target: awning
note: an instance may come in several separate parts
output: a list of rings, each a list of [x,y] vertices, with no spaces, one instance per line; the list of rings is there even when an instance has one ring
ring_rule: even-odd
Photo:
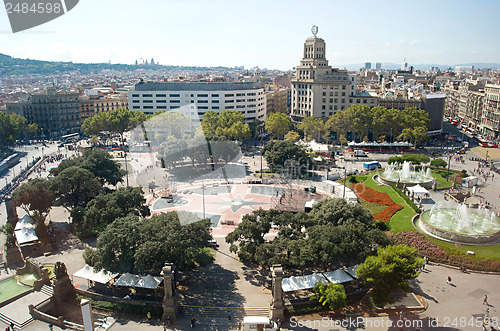
[[[15,231],[14,231],[18,244],[20,245],[39,240],[33,228],[22,228],[22,229]]]
[[[359,266],[359,264],[352,266],[345,268],[345,271],[352,277],[356,279],[360,278],[356,275],[356,272]]]
[[[72,275],[75,277],[77,277],[90,280],[99,283],[103,284],[107,284],[107,283],[118,275],[117,273],[112,273],[108,271],[102,270],[98,272],[95,272],[94,268],[87,265],[85,265],[85,267],[79,270]]]
[[[152,289],[156,289],[159,285],[161,283],[162,279],[161,277],[155,277],[149,274],[146,276],[141,277],[137,283],[134,287],[145,288]]]
[[[122,276],[112,285],[119,286],[124,286],[131,287],[135,287],[138,282],[140,278],[138,275],[134,275],[129,273],[124,273],[126,274],[122,274]]]
[[[429,191],[423,187],[418,184],[417,185],[410,187],[406,188],[410,191],[414,193],[419,194],[429,193]]]
[[[354,280],[354,278],[352,277],[342,269],[336,269],[336,270],[328,272],[323,273],[323,276],[328,279],[331,283],[338,284],[348,282]]]
[[[314,199],[310,201],[306,201],[305,204],[305,208],[313,208],[314,204],[315,204],[318,202]]]
[[[20,230],[23,228],[29,228],[33,229],[34,227],[34,222],[32,218],[28,215],[26,214],[21,218],[20,218],[16,224],[15,229],[16,230]]]
[[[314,288],[315,284],[319,281],[326,281],[326,278],[324,276],[317,274],[312,274],[305,276],[294,276],[282,279],[282,286],[283,292],[288,292]]]

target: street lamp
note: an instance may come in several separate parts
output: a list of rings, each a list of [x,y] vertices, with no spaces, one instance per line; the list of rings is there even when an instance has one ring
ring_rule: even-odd
[[[128,167],[127,160],[127,152],[124,150],[123,149],[125,161],[126,178],[126,185],[128,188],[129,184]]]
[[[448,164],[447,177],[446,179],[448,182],[449,178],[450,163],[452,155],[449,151],[448,160]]]
[[[203,219],[205,219],[205,196],[204,192],[205,186],[203,181],[202,186],[202,200],[203,208],[202,206],[203,210]]]
[[[343,197],[345,200],[346,181],[347,175],[346,176],[347,169],[345,165],[344,167],[344,178],[343,193]]]

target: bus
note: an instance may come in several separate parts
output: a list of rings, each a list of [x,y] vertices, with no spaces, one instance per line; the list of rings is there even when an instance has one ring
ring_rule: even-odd
[[[63,135],[60,140],[63,143],[75,142],[79,140],[80,136],[80,134],[78,133],[75,133],[71,134]]]

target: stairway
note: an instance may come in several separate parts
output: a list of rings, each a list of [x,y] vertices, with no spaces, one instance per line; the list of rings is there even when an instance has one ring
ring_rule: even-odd
[[[41,292],[49,296],[53,296],[54,292],[53,288],[50,286],[44,284],[40,290],[40,292]]]
[[[6,316],[0,312],[0,320],[8,325],[14,324],[15,330],[19,330],[23,328],[29,324],[35,319],[32,318],[27,320],[22,323],[20,323]]]
[[[231,313],[231,317],[237,319],[241,319],[246,316],[262,316],[269,317],[269,311],[268,307],[247,308],[243,307],[228,308],[210,307],[203,307],[183,306],[183,315],[188,316],[196,316],[197,319],[205,317],[212,318],[222,318],[227,319],[228,311],[232,312]]]

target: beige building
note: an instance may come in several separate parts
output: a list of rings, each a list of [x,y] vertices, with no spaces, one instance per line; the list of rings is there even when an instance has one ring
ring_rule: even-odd
[[[81,118],[82,125],[85,119],[96,115],[101,112],[113,110],[121,107],[128,108],[128,95],[120,96],[97,97],[93,97],[83,96],[79,98],[79,102]]]
[[[289,110],[290,88],[285,88],[281,86],[272,85],[267,87],[266,88],[266,98],[267,106],[266,108],[267,114],[277,112],[287,113]]]
[[[325,119],[339,110],[345,109],[349,107],[349,97],[355,95],[356,75],[349,75],[348,71],[330,67],[328,61],[325,57],[326,51],[326,44],[324,40],[316,36],[317,28],[313,27],[313,36],[307,39],[304,44],[303,57],[296,69],[296,77],[291,80],[292,85],[291,100],[291,115],[293,120],[298,121],[305,117],[310,116],[319,117]]]
[[[481,130],[484,136],[489,139],[493,139],[498,140],[500,136],[500,85],[487,84],[485,88],[484,104],[483,109],[483,113],[481,119]]]

